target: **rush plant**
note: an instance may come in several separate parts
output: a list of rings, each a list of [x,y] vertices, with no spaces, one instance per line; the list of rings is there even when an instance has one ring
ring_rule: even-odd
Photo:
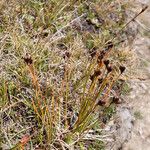
[[[70,148],[74,149],[74,148],[80,141],[84,142],[84,137],[85,139],[89,135],[89,131],[96,125],[99,120],[99,109],[109,107],[113,101],[111,91],[116,82],[124,71],[126,67],[120,66],[116,66],[111,62],[107,59],[113,48],[112,43],[106,46],[103,51],[96,53],[91,62],[87,67],[82,77],[77,82],[72,84],[70,81],[71,72],[70,68],[66,65],[61,85],[61,89],[59,94],[55,86],[50,90],[47,85],[44,90],[45,92],[42,91],[40,86],[34,65],[33,60],[28,53],[23,59],[26,64],[27,68],[32,80],[32,85],[34,89],[34,95],[31,101],[31,107],[35,114],[38,121],[38,126],[40,134],[40,142],[42,143],[46,142],[50,147],[63,148],[63,149]],[[72,101],[70,96],[75,97],[74,94],[78,94],[77,90],[81,93],[77,95],[78,99]],[[46,95],[46,93],[50,92],[49,96]],[[36,135],[38,131],[34,131]]]

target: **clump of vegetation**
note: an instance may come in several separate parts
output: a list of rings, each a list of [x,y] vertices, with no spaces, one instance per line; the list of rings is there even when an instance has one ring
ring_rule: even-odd
[[[123,32],[125,17],[125,9],[126,5],[118,1],[105,0],[102,2],[97,0],[87,1],[63,1],[59,0],[55,1],[45,1],[25,0],[19,1],[15,0],[11,3],[3,1],[0,2],[0,40],[1,54],[0,58],[1,78],[0,92],[1,116],[1,128],[2,132],[1,147],[4,149],[94,149],[104,149],[104,142],[106,139],[101,136],[103,128],[115,112],[115,106],[120,103],[119,99],[121,92],[117,92],[120,87],[116,86],[118,81],[123,82],[122,75],[127,67],[123,65],[127,62],[121,50],[118,50],[122,45],[123,38],[127,35]],[[118,58],[121,54],[123,61]]]
[[[143,119],[143,117],[140,111],[135,111],[134,114],[135,119]]]

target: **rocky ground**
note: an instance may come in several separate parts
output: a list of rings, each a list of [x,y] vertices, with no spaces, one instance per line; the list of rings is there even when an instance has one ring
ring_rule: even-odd
[[[150,148],[150,94],[150,0],[137,0],[132,2],[134,7],[133,10],[134,12],[138,12],[145,4],[149,6],[149,8],[141,15],[135,20],[134,24],[137,23],[138,34],[134,40],[134,45],[133,43],[132,49],[137,55],[139,63],[139,65],[137,65],[137,75],[132,78],[133,79],[129,81],[132,90],[129,95],[129,96],[126,97],[126,104],[125,104],[119,108],[118,109],[117,117],[120,118],[116,121],[116,125],[112,128],[117,131],[115,131],[115,136],[114,141],[116,141],[114,145],[113,143],[108,149],[117,150],[149,150]]]
[[[124,150],[149,150],[150,148],[150,127],[149,129],[150,123],[150,8],[148,8],[148,10],[144,13],[137,19],[137,23],[139,23],[139,28],[140,33],[135,40],[134,43],[133,47],[139,58],[140,61],[145,63],[139,68],[139,73],[143,72],[143,76],[141,79],[133,80],[131,82],[132,92],[130,93],[129,100],[128,102],[130,107],[133,108],[133,112],[135,120],[133,126],[133,128],[131,134],[131,138],[123,147]],[[148,0],[146,1],[141,1],[141,3],[144,3],[150,6],[150,1]]]

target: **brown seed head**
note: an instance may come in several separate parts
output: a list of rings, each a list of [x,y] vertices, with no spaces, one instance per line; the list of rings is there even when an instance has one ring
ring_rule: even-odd
[[[103,106],[107,103],[105,101],[99,100],[97,104],[97,105],[102,106]]]
[[[110,66],[105,67],[107,68],[107,72],[110,73],[112,71],[112,67]]]
[[[109,60],[104,60],[104,63],[107,68],[109,64]]]
[[[94,75],[97,76],[101,75],[101,71],[99,70],[98,70],[94,72]]]
[[[33,61],[30,55],[28,54],[27,53],[25,57],[23,57],[25,63],[28,65],[33,63]]]
[[[121,66],[119,67],[121,74],[125,71],[126,68],[124,66]]]
[[[101,75],[102,72],[100,70],[96,70],[93,75],[90,76],[90,79],[93,81],[95,77],[99,77],[97,76]]]
[[[117,97],[113,97],[113,98],[112,102],[116,104],[120,104],[121,102],[119,98]]]

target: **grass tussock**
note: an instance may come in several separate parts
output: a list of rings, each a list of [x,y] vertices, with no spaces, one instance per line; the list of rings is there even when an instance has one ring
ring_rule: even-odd
[[[126,68],[127,62],[131,58],[126,52],[122,51],[122,42],[127,36],[124,28],[126,15],[125,10],[127,4],[117,1],[106,0],[102,1],[95,0],[89,1],[63,1],[59,0],[55,1],[16,0],[10,1],[1,0],[0,5],[0,70],[0,84],[1,124],[2,136],[0,146],[4,149],[74,149],[104,149],[104,142],[110,141],[109,136],[102,137],[103,129],[112,116],[115,111],[115,106],[120,103],[121,87],[124,78],[122,76]]]

